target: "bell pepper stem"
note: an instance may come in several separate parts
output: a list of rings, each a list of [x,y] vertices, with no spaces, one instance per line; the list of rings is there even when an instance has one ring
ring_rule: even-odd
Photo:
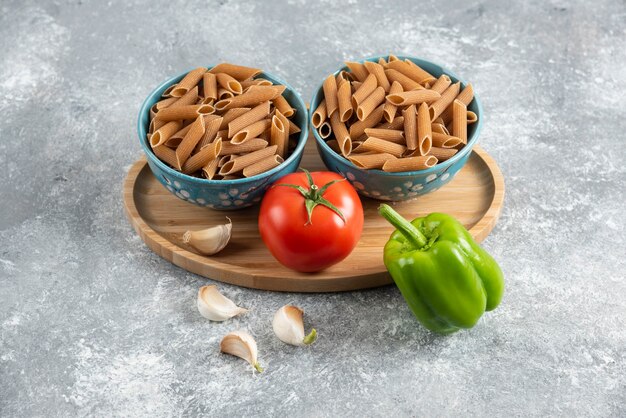
[[[378,210],[380,215],[382,216],[390,223],[411,243],[417,248],[419,249],[423,247],[427,244],[427,240],[423,233],[421,232],[412,224],[387,204],[381,204]]]

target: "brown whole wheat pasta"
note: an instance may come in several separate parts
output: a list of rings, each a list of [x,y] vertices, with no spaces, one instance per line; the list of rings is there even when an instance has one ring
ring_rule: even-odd
[[[343,156],[348,156],[352,150],[352,146],[351,139],[350,135],[344,123],[340,121],[337,111],[331,115],[330,120],[331,127],[335,137],[339,144],[340,149]]]
[[[457,83],[451,84],[444,92],[439,99],[434,102],[430,105],[430,109],[431,121],[433,121],[450,105],[458,94],[459,92],[460,84],[458,81]]]
[[[397,106],[389,101],[385,101],[383,112],[385,118],[388,122],[392,122],[396,114],[397,110]],[[398,81],[394,81],[391,85],[389,90],[389,94],[395,94],[399,93],[403,91],[402,86]]]
[[[249,153],[245,155],[234,158],[223,165],[219,170],[219,174],[223,176],[232,174],[238,172],[242,170],[246,167],[262,160],[264,158],[276,154],[277,149],[276,144],[263,149]]]
[[[359,168],[366,169],[378,169],[382,168],[386,161],[397,158],[393,155],[388,153],[376,153],[374,154],[353,154],[347,159]]]
[[[407,149],[412,151],[417,149],[418,145],[417,130],[417,119],[415,109],[415,105],[411,104],[410,106],[403,110],[404,126],[404,133],[406,144]]]
[[[209,105],[192,105],[174,106],[172,105],[158,112],[156,119],[165,122],[189,119],[195,120],[199,115],[207,115],[214,112],[213,106]]]
[[[159,146],[164,144],[170,137],[180,130],[182,126],[182,122],[177,120],[167,123],[157,130],[152,135],[150,139],[151,148],[155,148]]]
[[[216,73],[217,84],[220,86],[236,95],[242,93],[243,89],[240,83],[236,79],[229,75],[225,73]]]
[[[432,132],[432,146],[440,148],[453,148],[462,143],[461,139],[448,134],[444,134],[436,132]]]
[[[326,112],[329,118],[332,114],[338,110],[338,102],[337,95],[338,89],[335,77],[331,73],[325,80],[323,84],[323,89],[325,98],[326,108]]]
[[[417,81],[413,80],[400,72],[394,69],[386,69],[385,73],[389,81],[392,82],[396,81],[402,85],[404,91],[408,91],[415,90],[424,89],[424,87],[420,85]]]
[[[374,75],[376,78],[379,86],[381,86],[387,93],[390,88],[390,83],[385,74],[384,69],[382,65],[378,63],[367,61],[365,61],[364,64],[369,73]]]
[[[255,163],[248,166],[243,169],[243,177],[251,177],[262,173],[270,170],[276,167],[281,164],[285,160],[279,155],[271,155]]]
[[[380,105],[384,102],[385,98],[385,90],[381,87],[377,87],[369,96],[358,105],[357,110],[357,116],[360,121],[364,120]]]
[[[268,141],[258,138],[252,138],[242,144],[233,144],[229,141],[223,141],[220,154],[221,155],[244,154],[262,149],[268,146]]]
[[[251,86],[246,92],[228,99],[218,101],[215,105],[215,109],[222,111],[237,107],[244,107],[252,105],[256,105],[262,102],[273,99],[282,94],[286,86]],[[274,87],[280,87],[278,89]]]
[[[228,123],[228,137],[231,138],[238,132],[252,124],[261,120],[267,118],[270,112],[270,101],[266,101],[259,104],[247,112],[243,113]]]
[[[181,170],[184,164],[189,157],[199,141],[201,140],[205,130],[205,122],[203,116],[198,116],[189,129],[182,141],[176,149],[177,164],[176,169]]]
[[[365,80],[354,93],[352,97],[352,104],[354,108],[357,108],[359,104],[363,101],[370,95],[374,92],[377,87],[377,79],[373,74],[369,74]]]
[[[289,103],[281,94],[280,96],[279,96],[272,100],[272,102],[275,108],[288,118],[293,116],[295,114],[295,110]]]
[[[203,136],[198,145],[201,148],[213,142],[216,138],[218,132],[222,121],[222,117],[217,116],[213,115],[208,115],[210,116],[205,116],[205,132]]]
[[[245,142],[246,140],[257,137],[270,127],[271,121],[268,119],[263,119],[249,125],[238,132],[232,136],[231,141],[234,144],[240,144]]]
[[[208,71],[215,74],[224,73],[229,75],[237,80],[242,81],[254,77],[262,72],[260,69],[253,68],[227,63],[220,63]]]
[[[451,81],[450,77],[443,73],[431,87],[431,90],[435,91],[440,94],[444,92],[451,83]]]
[[[332,130],[330,123],[326,121],[319,126],[318,131],[319,134],[322,139],[325,139],[331,136]]]
[[[453,105],[452,135],[460,139],[465,145],[467,142],[467,110],[466,105],[462,102],[458,100],[454,100]]]
[[[312,115],[311,120],[312,124],[315,128],[319,128],[321,125],[326,119],[327,118],[326,107],[325,99],[323,99],[318,106]]]
[[[436,157],[439,162],[442,162],[447,160],[453,156],[458,152],[458,150],[453,148],[446,148],[432,147],[428,155],[432,155],[432,156]]]
[[[171,166],[176,166],[177,163],[176,154],[174,150],[164,145],[159,146],[155,147],[154,146],[153,151],[158,158]]]
[[[209,73],[208,72],[203,75],[203,94],[205,98],[211,98],[217,100],[218,96],[217,91],[217,80],[215,74]]]
[[[207,69],[203,67],[199,67],[187,73],[183,78],[170,93],[174,97],[181,97],[191,89],[199,83]]]
[[[194,155],[187,159],[182,168],[182,172],[186,174],[190,174],[199,170],[203,167],[207,165],[210,161],[215,160],[221,151],[221,147],[222,141],[220,137],[217,140],[203,147]]]
[[[369,74],[367,70],[363,64],[356,62],[345,62],[346,65],[354,76],[357,81],[362,82],[367,78]]]
[[[460,101],[467,106],[472,102],[474,93],[472,84],[470,83],[457,95],[455,99]],[[449,106],[440,114],[444,124],[449,124],[452,120],[452,106]],[[469,122],[469,115],[468,117],[468,124]]]
[[[288,142],[289,135],[288,128],[288,119],[279,111],[277,109],[275,114],[272,118],[270,128],[270,145],[275,145],[277,149],[276,153],[283,158],[286,154]]]
[[[346,80],[342,80],[338,87],[337,97],[340,121],[345,122],[349,120],[353,113],[353,109],[351,101],[351,91],[350,82]]]
[[[251,110],[251,108],[247,107],[243,107],[239,108],[233,108],[226,111],[222,116],[222,122],[220,126],[220,130],[227,129],[229,123],[238,117],[242,115]]]
[[[369,137],[376,137],[388,141],[400,144],[406,144],[404,135],[404,131],[400,130],[389,129],[373,128],[365,129],[365,134]]]
[[[349,131],[350,138],[354,140],[363,134],[367,128],[372,128],[376,126],[381,120],[383,116],[383,105],[380,105],[373,111],[371,113],[366,119],[362,121],[358,120],[350,126]]]
[[[206,179],[212,180],[216,174],[218,166],[219,159],[217,158],[212,159],[207,165],[205,165],[202,169],[204,175]]]
[[[425,102],[430,103],[435,101],[441,97],[439,93],[435,91],[427,89],[420,90],[414,90],[397,93],[386,96],[387,101],[397,106],[405,106],[413,104],[417,105]]]
[[[419,156],[407,158],[400,158],[393,160],[387,160],[382,167],[383,171],[392,172],[399,172],[414,171],[423,170],[434,166],[437,162],[437,158],[431,155],[426,156]]]
[[[394,143],[377,138],[373,137],[370,137],[360,145],[361,148],[368,151],[374,151],[378,153],[388,153],[393,155],[396,157],[400,157],[406,151],[406,147],[403,145]]]
[[[420,155],[426,155],[430,149],[432,145],[432,133],[430,117],[428,105],[424,102],[418,107],[417,120],[417,125],[418,147],[420,151]]]
[[[175,148],[180,144],[192,125],[191,124],[186,126],[185,126],[171,136],[164,144],[165,145],[171,148]]]

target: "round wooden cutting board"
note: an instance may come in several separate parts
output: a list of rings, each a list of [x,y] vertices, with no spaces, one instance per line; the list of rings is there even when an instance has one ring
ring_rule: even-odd
[[[365,213],[365,224],[360,242],[348,258],[331,268],[315,274],[303,274],[285,268],[274,259],[260,238],[257,225],[258,206],[237,211],[222,212],[200,207],[180,200],[169,192],[153,177],[144,157],[131,167],[124,184],[123,197],[127,215],[134,228],[149,248],[167,260],[186,270],[215,280],[257,289],[297,292],[334,292],[375,287],[393,283],[383,264],[382,255],[383,248],[393,229],[377,212],[379,201],[361,197]],[[437,191],[410,201],[395,203],[394,208],[409,220],[436,211],[451,214],[466,226],[474,238],[480,242],[490,233],[500,216],[504,195],[504,182],[501,172],[494,160],[482,148],[474,147],[471,157],[465,166],[451,182]],[[206,257],[198,254],[191,248],[182,243],[182,235],[186,230],[200,229],[226,222],[226,215],[233,220],[232,237],[227,247],[217,255]],[[301,165],[311,171],[326,170],[311,139],[305,149]]]

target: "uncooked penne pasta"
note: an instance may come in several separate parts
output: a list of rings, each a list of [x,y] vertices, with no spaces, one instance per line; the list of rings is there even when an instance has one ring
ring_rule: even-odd
[[[376,90],[377,86],[377,81],[376,77],[371,73],[354,93],[352,97],[352,102],[353,108],[357,108],[360,103],[368,97]],[[327,98],[326,94],[324,98]]]
[[[173,135],[180,130],[182,126],[182,121],[174,120],[164,125],[155,131],[152,135],[150,139],[151,148],[155,148],[162,145]]]
[[[263,71],[259,69],[227,63],[221,63],[209,70],[209,72],[214,74],[223,73],[227,74],[239,81],[248,80],[246,79],[252,78],[258,75]]]
[[[399,72],[414,81],[420,84],[430,79],[434,81],[435,78],[433,76],[416,65],[411,65],[412,61],[404,61],[396,60],[388,63],[388,69],[392,69]]]
[[[396,116],[393,120],[392,122],[385,122],[380,124],[376,126],[376,128],[381,129],[393,129],[395,130],[400,129],[404,130],[404,117],[402,116]]]
[[[212,114],[215,110],[213,106],[209,105],[190,105],[176,106],[172,105],[158,112],[156,119],[165,122],[190,119],[195,120],[200,115],[204,116],[205,115]]]
[[[180,99],[173,97],[168,97],[170,98],[163,99],[156,103],[156,107],[157,111],[165,108],[171,105]]]
[[[249,125],[238,132],[232,136],[231,141],[234,144],[240,144],[245,142],[246,140],[257,137],[261,134],[267,129],[268,129],[271,123],[269,119],[263,119]]]
[[[323,99],[318,106],[314,112],[311,119],[312,124],[315,128],[319,128],[322,124],[327,118],[326,107],[325,99]]]
[[[383,66],[375,62],[365,61],[364,64],[369,73],[374,75],[376,78],[379,86],[383,88],[386,93],[390,90],[390,83],[385,74]]]
[[[413,67],[413,70],[417,73],[415,74],[419,73],[423,75],[423,79],[419,82],[424,85],[429,85],[429,86],[436,82],[436,78],[431,74],[423,69],[418,65],[409,59],[405,59],[404,61],[411,67]]]
[[[470,83],[457,95],[455,99],[460,101],[467,106],[470,104],[473,99],[474,93],[472,84]],[[440,114],[444,124],[449,124],[452,120],[452,106],[449,106]],[[470,119],[468,114],[468,121]]]
[[[229,138],[233,137],[236,133],[240,131],[246,127],[265,118],[269,115],[270,111],[270,101],[266,101],[259,104],[247,112],[244,113],[234,119],[228,123],[228,136]]]
[[[394,69],[389,68],[384,71],[389,81],[393,83],[395,81],[399,82],[403,88],[404,91],[407,91],[424,89],[424,87],[420,85],[417,81],[413,80],[400,72]],[[398,62],[397,60],[392,62]]]
[[[358,105],[357,110],[357,118],[361,121],[365,120],[379,105],[384,102],[385,98],[385,90],[381,87],[377,87],[371,94]]]
[[[232,174],[238,172],[251,165],[269,156],[276,154],[277,147],[274,145],[263,149],[249,153],[245,155],[237,157],[225,163],[219,170],[219,174],[223,176]]]
[[[418,150],[420,151],[420,155],[426,155],[430,149],[432,145],[432,131],[429,110],[428,105],[424,102],[418,107],[417,118],[417,128]]]
[[[442,134],[449,135],[449,132],[444,124],[438,123],[432,123],[431,125],[431,129],[433,133],[438,133]]]
[[[458,94],[459,93],[460,83],[458,82],[449,86],[444,92],[439,99],[434,102],[430,104],[430,108],[429,110],[431,117],[431,121],[433,121],[450,105]]]
[[[379,64],[384,67],[387,65],[387,61],[382,57],[380,57],[378,61],[378,65]]]
[[[154,119],[158,111],[157,104],[156,102],[150,109],[149,114],[151,120]]]
[[[281,95],[272,100],[274,107],[278,110],[284,115],[289,118],[293,116],[294,115],[296,110],[294,109],[284,97],[284,96]]]
[[[206,73],[207,69],[203,67],[199,67],[187,73],[171,92],[172,97],[181,97],[191,89],[199,83],[202,78],[204,73]]]
[[[217,101],[218,95],[217,80],[215,74],[207,72],[203,76],[203,94],[205,98],[211,98]]]
[[[430,103],[437,100],[442,96],[437,92],[432,90],[426,89],[416,90],[407,91],[391,94],[386,97],[386,100],[397,106],[405,106],[409,105],[414,104],[418,105],[425,102]]]
[[[472,124],[478,121],[478,118],[475,112],[467,110],[467,125]]]
[[[240,83],[236,79],[229,75],[225,73],[216,73],[215,76],[216,76],[217,84],[223,88],[231,92],[236,95],[242,93],[243,89]]]
[[[383,112],[385,118],[388,122],[392,122],[395,117],[397,110],[397,106],[389,101],[385,101]],[[399,93],[403,91],[401,84],[398,81],[394,81],[391,85],[389,90],[389,94],[394,94]]]
[[[229,141],[223,141],[222,143],[220,155],[244,154],[262,149],[268,146],[268,141],[258,138],[253,138],[248,140],[242,144],[233,144]]]
[[[282,157],[286,156],[287,147],[289,139],[288,124],[288,120],[280,111],[276,110],[275,115],[271,118],[270,133],[270,145],[273,146],[275,145],[277,148],[276,154]]]
[[[432,135],[432,146],[440,148],[453,148],[462,143],[461,139],[448,134],[433,132]]]
[[[220,137],[217,140],[201,148],[198,152],[187,159],[182,168],[182,173],[189,174],[197,171],[204,167],[212,161],[216,159],[219,154],[221,150],[222,141]]]
[[[219,159],[217,158],[212,159],[207,165],[202,168],[205,178],[212,180],[215,176],[217,171]]]
[[[458,150],[453,148],[446,148],[432,147],[428,155],[431,155],[437,158],[438,162],[442,162],[447,160],[453,156],[458,152]]]
[[[164,145],[162,145],[152,148],[155,155],[162,161],[175,168],[177,164],[176,154],[174,150]]]
[[[415,150],[418,146],[417,129],[417,119],[415,109],[415,105],[411,105],[403,110],[404,126],[404,134],[406,142],[406,147],[411,151]]]
[[[329,122],[325,120],[318,128],[318,132],[321,138],[324,139],[329,138],[332,132],[332,129]]]
[[[230,98],[234,97],[234,93],[229,90],[222,87],[218,87],[218,92],[217,90],[218,95],[218,99],[219,101],[224,100],[230,99]]]
[[[431,87],[431,90],[435,91],[441,94],[446,90],[451,83],[451,80],[449,76],[443,73]]]
[[[406,147],[404,145],[398,144],[380,139],[375,137],[370,137],[360,145],[360,149],[361,148],[368,151],[374,151],[378,153],[388,153],[393,155],[396,157],[400,157],[406,151]]]
[[[454,100],[453,105],[452,135],[460,139],[464,143],[462,144],[467,144],[467,110],[466,105],[462,102],[458,100]]]
[[[174,97],[171,94],[172,90],[174,90],[177,86],[177,84],[174,84],[170,86],[163,92],[161,97],[166,98]]]
[[[269,86],[273,85],[271,81],[264,79],[261,78],[257,79],[248,79],[240,82],[241,85],[244,90],[244,91],[249,87],[253,85]]]
[[[337,111],[330,116],[330,122],[332,130],[337,141],[339,145],[341,152],[344,157],[348,156],[352,150],[352,143],[350,135],[347,129],[345,124],[341,122]]]
[[[349,132],[351,139],[355,140],[365,132],[365,129],[375,127],[381,120],[383,116],[383,105],[380,105],[363,121],[358,120],[349,127]]]
[[[376,153],[374,154],[353,154],[348,157],[349,161],[359,168],[364,169],[378,169],[382,168],[386,161],[397,158],[393,155],[388,153]]]
[[[181,170],[186,161],[189,157],[199,141],[201,140],[205,130],[205,121],[203,116],[198,116],[189,129],[182,141],[176,149],[177,164],[176,169]]]
[[[325,80],[323,84],[323,88],[326,106],[326,111],[329,118],[333,113],[338,110],[338,100],[337,96],[338,88],[335,77],[331,73]]]
[[[243,171],[243,177],[251,177],[263,173],[272,169],[276,167],[281,164],[285,160],[279,155],[272,155],[261,160],[244,168]]]
[[[346,65],[350,70],[356,80],[360,82],[363,82],[368,76],[369,75],[367,70],[363,64],[356,62],[345,62]]]
[[[239,156],[240,155],[234,154],[228,154],[230,155],[225,155],[219,158],[218,161],[218,166],[219,168],[223,167],[223,165],[230,161],[231,161]]]
[[[238,107],[244,107],[252,105],[256,105],[262,102],[273,99],[281,95],[285,88],[285,86],[251,86],[246,92],[228,99],[218,101],[215,105],[216,110],[222,111]]]
[[[351,100],[351,89],[350,84],[347,80],[342,80],[338,87],[337,97],[339,113],[340,121],[345,122],[351,118],[353,111]]]
[[[238,117],[246,113],[252,109],[248,107],[242,107],[240,108],[233,108],[226,111],[222,116],[222,122],[220,126],[220,130],[227,129],[229,123]]]
[[[398,172],[415,171],[422,170],[433,167],[437,162],[437,158],[431,155],[426,156],[419,156],[407,158],[400,158],[393,160],[387,160],[382,167],[383,171],[392,172]]]
[[[192,125],[191,124],[186,126],[185,126],[171,136],[164,144],[165,145],[171,148],[175,148],[180,144]]]
[[[388,129],[373,128],[365,129],[365,134],[369,137],[376,137],[388,141],[400,144],[405,144],[404,131],[400,130]]]
[[[205,117],[205,132],[203,136],[197,146],[201,148],[213,142],[217,138],[217,134],[223,118],[218,116],[210,115]]]

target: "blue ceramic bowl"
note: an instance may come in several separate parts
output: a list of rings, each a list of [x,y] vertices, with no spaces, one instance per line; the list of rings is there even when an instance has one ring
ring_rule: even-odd
[[[286,85],[286,89],[283,94],[286,99],[296,111],[292,120],[302,130],[298,137],[298,142],[296,148],[282,164],[267,172],[248,178],[229,180],[211,180],[193,177],[174,170],[157,158],[153,152],[147,139],[147,132],[149,128],[149,110],[160,99],[163,92],[170,86],[180,81],[186,73],[168,79],[151,92],[141,106],[138,119],[138,134],[141,145],[146,155],[150,169],[159,182],[173,194],[183,200],[197,205],[220,210],[232,210],[248,207],[260,201],[263,195],[270,185],[283,176],[296,171],[301,159],[308,134],[308,114],[303,100],[291,86],[276,76],[263,72],[258,77],[267,79],[276,84]]]
[[[477,141],[482,127],[483,113],[482,106],[479,98],[474,94],[474,99],[467,108],[478,115],[478,122],[468,126],[468,144],[450,159],[431,168],[425,170],[395,173],[388,173],[381,170],[366,170],[358,168],[342,156],[334,152],[319,135],[316,129],[311,128],[315,137],[319,154],[327,168],[338,173],[347,178],[361,195],[381,200],[399,201],[411,199],[437,190],[451,180],[467,161],[473,147]],[[461,81],[461,87],[465,88],[466,82],[452,72],[436,64],[416,57],[397,56],[401,59],[409,59],[436,77],[444,73],[451,77],[453,82]],[[323,97],[323,91],[321,83],[312,99],[309,111],[309,120]],[[386,59],[388,56],[375,56],[362,61],[372,61],[376,62],[382,57]],[[349,69],[345,66],[335,73]]]

